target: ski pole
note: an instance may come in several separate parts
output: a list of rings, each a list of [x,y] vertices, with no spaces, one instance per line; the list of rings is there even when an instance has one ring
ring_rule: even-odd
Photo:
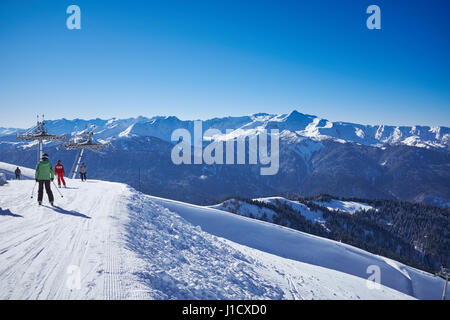
[[[55,188],[58,192],[63,199],[63,196],[57,187],[53,180],[52,181],[52,182]]]
[[[37,182],[37,181],[35,181],[35,184],[32,190],[31,197],[32,199],[33,197],[34,192]]]

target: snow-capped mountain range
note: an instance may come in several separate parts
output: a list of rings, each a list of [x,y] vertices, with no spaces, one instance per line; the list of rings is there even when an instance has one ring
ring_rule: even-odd
[[[261,113],[248,116],[216,118],[202,121],[203,132],[209,129],[218,129],[222,134],[214,137],[223,140],[234,139],[241,135],[250,136],[259,134],[264,130],[278,129],[280,139],[279,170],[276,175],[263,177],[259,175],[260,165],[174,165],[171,160],[171,151],[176,142],[170,141],[173,130],[183,128],[189,130],[193,138],[194,120],[181,120],[173,116],[138,117],[125,119],[59,120],[45,120],[49,133],[74,137],[87,128],[94,126],[94,138],[101,143],[109,143],[109,147],[104,155],[84,153],[90,177],[127,183],[143,192],[159,196],[201,204],[212,204],[231,196],[241,196],[249,198],[279,195],[284,192],[293,192],[305,195],[314,195],[325,193],[341,197],[398,199],[442,206],[450,206],[450,171],[448,167],[450,160],[449,143],[450,131],[449,127],[430,127],[422,126],[406,127],[362,125],[342,122],[333,122],[294,111],[288,114],[273,115]],[[0,128],[0,160],[34,168],[36,162],[36,142],[18,141],[15,134],[27,131],[23,129]],[[61,148],[60,142],[46,142],[44,148],[54,160],[61,159],[69,171],[77,152]]]
[[[448,148],[450,144],[450,127],[411,126],[365,125],[343,122],[334,122],[311,115],[304,114],[294,110],[288,114],[272,114],[260,113],[247,116],[216,118],[203,121],[203,129],[215,128],[225,133],[225,129],[238,130],[237,134],[248,135],[256,134],[265,129],[279,129],[283,137],[304,137],[317,141],[321,141],[329,139],[340,142],[352,142],[364,145],[381,147],[387,144],[402,144],[410,146],[429,148]],[[55,134],[75,134],[92,125],[96,126],[95,132],[97,137],[104,141],[120,138],[127,138],[139,136],[151,136],[159,138],[165,141],[170,141],[171,134],[176,129],[182,128],[192,130],[194,120],[181,120],[174,116],[157,116],[149,118],[140,116],[136,118],[122,119],[113,118],[106,120],[99,119],[85,120],[78,119],[72,120],[63,119],[45,121],[49,131]],[[0,137],[10,135],[21,131],[20,129],[0,128]]]

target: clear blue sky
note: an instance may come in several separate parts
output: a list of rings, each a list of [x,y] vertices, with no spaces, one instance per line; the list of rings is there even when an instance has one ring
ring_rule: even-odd
[[[33,124],[36,114],[45,114],[47,118],[99,118],[165,115],[175,115],[183,119],[204,119],[216,116],[241,115],[259,112],[286,113],[295,108],[301,112],[320,116],[333,121],[347,121],[368,124],[412,125],[417,124],[450,126],[450,1],[426,0],[324,0],[292,1],[282,0],[134,1],[55,0],[49,1],[1,0],[0,8],[0,127],[28,127]],[[373,3],[381,7],[382,30],[367,30],[365,9]],[[82,30],[66,29],[66,9],[72,3],[81,7]]]

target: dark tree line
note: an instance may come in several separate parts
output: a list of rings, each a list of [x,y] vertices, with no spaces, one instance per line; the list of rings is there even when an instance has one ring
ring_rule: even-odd
[[[411,266],[431,272],[438,270],[441,265],[450,267],[450,208],[443,208],[394,200],[375,200],[351,198],[340,198],[327,195],[321,195],[313,197],[303,197],[291,194],[286,197],[304,204],[311,210],[321,212],[325,222],[325,229],[321,224],[312,222],[291,208],[289,204],[279,201],[268,203],[242,198],[233,198],[253,205],[270,209],[277,213],[273,218],[271,222],[305,232],[349,244],[373,253],[397,260]],[[363,210],[351,214],[339,211],[332,211],[314,202],[328,202],[333,199],[360,202],[367,204],[377,209]],[[260,219],[268,221],[267,217],[263,215]]]

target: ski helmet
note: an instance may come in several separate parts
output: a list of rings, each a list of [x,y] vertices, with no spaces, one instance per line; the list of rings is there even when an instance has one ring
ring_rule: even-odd
[[[48,159],[49,155],[48,157],[48,154],[44,153],[42,157],[42,159],[45,159],[43,160]]]

